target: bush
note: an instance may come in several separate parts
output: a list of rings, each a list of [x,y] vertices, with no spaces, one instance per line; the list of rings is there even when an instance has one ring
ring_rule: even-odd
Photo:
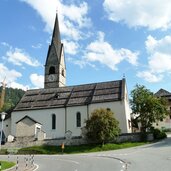
[[[167,137],[166,133],[156,128],[154,128],[150,131],[152,131],[154,138],[155,139],[160,140],[158,139],[163,139]]]
[[[118,137],[120,133],[119,122],[115,119],[114,114],[111,110],[101,108],[95,110],[91,113],[91,117],[85,122],[86,124],[85,128],[86,130],[86,137],[91,140],[95,142],[102,143],[102,145],[105,145],[103,144],[110,141],[111,140],[115,140],[117,136]]]

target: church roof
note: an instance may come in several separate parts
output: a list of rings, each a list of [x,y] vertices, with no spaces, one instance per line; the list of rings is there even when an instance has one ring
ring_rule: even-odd
[[[74,106],[86,105],[94,103],[99,103],[117,101],[121,101],[124,97],[125,84],[125,79],[121,80],[113,81],[108,82],[96,83],[81,85],[64,87],[45,89],[28,90],[24,95],[14,110],[14,111],[27,110],[42,109],[55,108],[63,107]]]

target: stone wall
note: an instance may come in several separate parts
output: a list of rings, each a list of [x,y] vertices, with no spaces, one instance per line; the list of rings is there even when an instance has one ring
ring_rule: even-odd
[[[19,148],[32,146],[47,145],[60,146],[63,142],[66,145],[80,145],[90,143],[97,143],[95,142],[90,141],[88,142],[87,140],[80,137],[76,137],[68,138],[62,137],[59,139],[48,139],[40,141],[34,139],[34,137],[26,137],[24,138],[20,138],[15,141],[11,143],[7,143],[1,147],[4,148],[8,148],[12,147]],[[112,141],[114,142],[120,143],[125,142],[141,142],[141,134],[139,133],[129,133],[127,134],[123,134],[118,137],[117,140]],[[152,134],[148,134],[147,139],[147,141],[153,141],[153,136]]]
[[[35,135],[35,122],[34,122],[28,118],[26,118],[22,120],[16,124],[16,137],[31,136]]]

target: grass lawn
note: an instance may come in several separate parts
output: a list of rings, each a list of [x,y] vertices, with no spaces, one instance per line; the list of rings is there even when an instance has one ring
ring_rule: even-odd
[[[16,164],[14,162],[0,161],[1,165],[1,170],[4,170],[12,167]]]
[[[65,146],[64,150],[64,154],[82,153],[97,152],[102,151],[115,150],[120,149],[133,147],[143,145],[148,143],[142,142],[140,143],[130,143],[112,144],[106,144],[102,147],[101,145],[97,144],[74,146]],[[30,147],[19,149],[18,154],[62,154],[62,151],[61,146],[32,146],[34,147]]]

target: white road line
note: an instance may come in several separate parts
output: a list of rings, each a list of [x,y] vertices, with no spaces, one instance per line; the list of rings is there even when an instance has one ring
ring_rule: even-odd
[[[55,160],[61,161],[73,163],[79,165],[80,163],[76,161],[72,160],[67,159],[69,160],[65,159],[57,159]]]
[[[39,167],[39,165],[35,164],[36,168],[32,171],[36,171]]]

